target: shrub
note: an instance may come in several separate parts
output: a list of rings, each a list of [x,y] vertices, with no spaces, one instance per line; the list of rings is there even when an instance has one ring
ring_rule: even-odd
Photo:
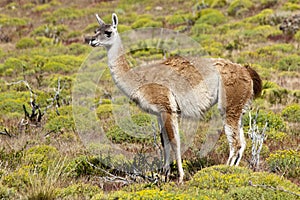
[[[65,35],[68,31],[68,27],[65,25],[53,25],[49,24],[51,25],[42,25],[34,29],[31,33],[32,36],[43,36],[48,38],[61,37]]]
[[[23,38],[19,40],[16,44],[16,48],[19,49],[23,49],[35,47],[37,45],[36,41],[30,38]]]
[[[299,55],[295,54],[291,54],[293,55],[289,55],[282,58],[278,61],[276,65],[279,70],[288,71],[298,71],[300,67],[300,59]]]
[[[6,15],[0,14],[0,26],[4,27],[13,26],[23,26],[27,24],[28,23],[28,19],[24,18],[15,18],[7,16]]]
[[[73,119],[72,115],[59,115],[61,116],[57,116],[57,117],[50,120],[46,123],[45,127],[49,132],[52,131],[56,133],[59,133],[73,131],[75,127],[74,119]]]
[[[266,9],[262,11],[258,14],[254,16],[248,18],[245,20],[252,23],[256,23],[262,25],[266,25],[270,24],[270,20],[272,15],[273,15],[274,11],[271,9]]]
[[[138,28],[147,27],[162,27],[162,23],[159,21],[155,21],[151,19],[147,18],[141,18],[137,20],[132,24],[131,28],[132,27],[134,29]]]
[[[247,12],[248,12],[251,7],[253,7],[253,3],[249,0],[234,0],[233,2],[232,0],[229,6],[227,11],[229,15],[234,16],[238,16],[243,15]]]
[[[281,87],[275,83],[270,81],[265,81],[264,83],[263,81],[263,86],[262,97],[266,99],[272,104],[278,103],[282,103],[286,101],[287,99],[288,94],[288,90],[284,88]]]
[[[77,43],[72,43],[74,44],[69,45],[68,50],[69,48],[69,53],[77,56],[79,55],[86,54],[91,51],[90,47],[89,47],[86,45],[79,44]]]
[[[213,189],[222,191],[226,194],[222,197],[218,197],[217,199],[230,199],[234,197],[237,199],[243,199],[244,195],[250,197],[246,199],[257,199],[257,197],[263,197],[269,199],[293,199],[296,197],[289,193],[284,192],[280,189],[285,189],[290,191],[297,192],[298,190],[297,186],[286,180],[282,180],[282,178],[273,174],[262,172],[251,172],[251,170],[245,168],[239,167],[217,166],[212,166],[214,167],[205,168],[197,173],[189,183],[188,182],[189,187],[194,187],[198,188],[202,190],[204,189],[213,190]],[[275,190],[265,190],[264,186],[271,187],[275,188]],[[256,191],[252,195],[247,191]],[[255,185],[257,187],[252,187]]]
[[[40,172],[44,174],[46,174],[50,166],[54,163],[56,159],[58,159],[60,155],[59,154],[58,150],[54,147],[46,145],[36,145],[38,146],[34,146],[27,150],[24,157],[24,166],[26,166],[33,171]]]
[[[284,129],[285,128],[285,124],[283,120],[280,115],[274,113],[270,111],[271,112],[265,112],[267,111],[260,110],[257,118],[256,122],[259,127],[264,127],[265,123],[268,122],[268,127],[275,130],[279,131]],[[250,124],[249,123],[249,117],[247,116],[245,116],[243,120],[243,123],[246,125]],[[252,119],[255,117],[255,113],[252,113]]]
[[[51,22],[55,24],[65,20],[73,20],[81,17],[85,14],[84,10],[74,8],[70,7],[65,7],[67,8],[60,8],[56,10],[52,13],[46,18],[47,22]]]
[[[266,41],[268,36],[273,35],[275,35],[279,33],[280,31],[276,28],[272,26],[268,25],[261,25],[263,26],[252,27],[254,28],[243,31],[244,38],[247,40],[254,42],[261,42]]]
[[[295,3],[287,2],[283,5],[283,10],[292,11],[300,10],[300,5]]]
[[[176,13],[176,14],[169,16],[166,17],[166,22],[171,25],[178,25],[183,24],[189,22],[187,21],[192,19],[192,15],[190,14]]]
[[[298,104],[294,104],[287,106],[283,109],[281,114],[283,118],[287,121],[292,122],[300,122],[300,105]]]
[[[225,0],[212,0],[211,4],[210,2],[210,7],[213,8],[222,8],[226,6],[227,5],[227,1]]]
[[[131,118],[126,118],[124,119],[117,125],[112,126],[107,132],[106,134],[108,138],[110,138],[113,142],[118,143],[126,142],[131,143],[141,142],[143,143],[147,142],[152,142],[152,137],[151,133],[153,132],[151,122],[153,122],[153,118],[150,116],[146,114],[135,114],[137,115],[132,115]]]
[[[214,9],[205,9],[200,12],[200,18],[196,21],[196,25],[198,23],[204,23],[215,26],[219,25],[225,22],[226,21],[226,17],[219,11]]]
[[[266,160],[269,166],[270,170],[284,176],[288,178],[299,178],[300,174],[300,153],[299,151],[291,150],[279,150],[275,152],[270,154],[270,155]]]
[[[2,74],[9,76],[17,75],[23,71],[26,68],[27,64],[26,62],[18,58],[10,57],[4,61],[4,63],[0,69],[0,73],[4,73]]]

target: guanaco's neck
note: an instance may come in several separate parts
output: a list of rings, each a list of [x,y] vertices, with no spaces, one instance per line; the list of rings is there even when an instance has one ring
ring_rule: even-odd
[[[110,69],[113,76],[118,76],[114,78],[117,78],[125,74],[130,70],[130,68],[126,60],[125,56],[125,52],[124,52],[120,36],[118,34],[117,36],[114,43],[111,46],[107,47],[108,59],[108,64]]]
[[[108,63],[112,77],[114,81],[118,88],[122,91],[129,97],[134,89],[136,84],[135,82],[132,82],[132,80],[127,78],[131,75],[130,67],[126,60],[125,53],[125,52],[122,45],[121,39],[118,35],[115,42],[111,46],[107,47],[108,59]]]

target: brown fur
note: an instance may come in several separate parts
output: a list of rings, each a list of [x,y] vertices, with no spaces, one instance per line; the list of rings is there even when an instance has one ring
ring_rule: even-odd
[[[226,115],[226,123],[231,125],[234,131],[235,128],[238,133],[238,122],[241,116],[242,111],[245,106],[251,98],[253,93],[252,88],[249,88],[249,85],[251,85],[251,78],[246,68],[245,68],[238,64],[225,60],[220,60],[215,64],[217,67],[221,75],[223,85],[224,85],[225,98],[226,104],[225,103]]]
[[[122,73],[125,73],[129,71],[130,69],[130,67],[126,59],[125,55],[122,55],[117,58],[118,71]]]
[[[174,138],[174,130],[172,124],[173,124],[172,120],[172,116],[171,113],[162,113],[162,118],[164,122],[164,126],[167,134],[168,136],[169,141],[171,141],[172,142]]]
[[[251,67],[251,66],[247,64],[246,66],[245,64],[246,69],[247,69],[251,77],[253,82],[253,86],[254,98],[256,98],[260,96],[262,91],[262,81],[260,77],[256,71],[252,68]]]
[[[195,86],[199,84],[202,80],[203,82],[203,78],[198,69],[191,63],[187,60],[182,57],[178,56],[174,56],[169,58],[161,64],[163,64],[172,68],[175,72],[186,79],[191,85],[191,86]]]
[[[170,103],[168,94],[170,93],[170,92],[168,88],[156,83],[148,83],[150,84],[146,84],[139,88],[139,92],[144,95],[144,97],[148,102],[149,104],[156,105],[158,106],[160,111],[163,112],[172,113],[172,109]]]

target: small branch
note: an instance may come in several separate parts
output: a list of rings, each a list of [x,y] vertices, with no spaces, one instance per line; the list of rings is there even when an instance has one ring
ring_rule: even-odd
[[[134,183],[132,181],[122,177],[118,176],[116,176],[105,170],[96,166],[87,160],[86,161],[87,163],[94,168],[106,174],[108,176],[106,177],[102,177],[106,180],[104,181],[115,182],[120,182],[124,184],[125,185],[129,185],[127,184]]]
[[[256,112],[254,119],[252,119],[251,112],[249,112],[249,126],[248,135],[252,142],[252,150],[251,148],[252,154],[252,158],[250,162],[250,167],[256,169],[254,170],[258,169],[260,158],[260,154],[263,144],[263,143],[266,138],[266,134],[265,134],[268,124],[268,122],[266,122],[264,128],[260,131],[257,125],[257,120],[259,112],[259,108]]]
[[[294,195],[298,197],[300,197],[300,194],[298,193],[293,192],[282,188],[274,187],[269,185],[265,185],[253,184],[251,180],[250,179],[249,184],[250,186],[263,188],[265,189],[269,189],[275,191],[280,191],[288,193]]]

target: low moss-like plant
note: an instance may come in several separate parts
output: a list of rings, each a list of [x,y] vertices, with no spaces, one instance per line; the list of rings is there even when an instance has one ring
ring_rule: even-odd
[[[270,170],[284,176],[288,178],[298,178],[299,181],[300,171],[300,152],[295,150],[278,150],[278,151],[271,153],[267,160],[266,160],[269,166]]]

